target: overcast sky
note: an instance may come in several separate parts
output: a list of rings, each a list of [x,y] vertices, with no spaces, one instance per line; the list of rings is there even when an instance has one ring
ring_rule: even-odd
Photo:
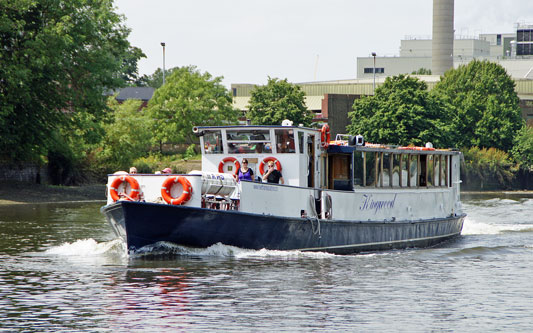
[[[148,57],[139,61],[140,74],[151,74],[158,68],[162,68],[163,60],[161,42],[166,42],[165,68],[189,65],[196,65],[201,71],[224,77],[223,83],[228,87],[233,83],[265,84],[268,77],[287,78],[291,83],[356,78],[356,58],[368,56],[374,51],[380,56],[399,56],[400,39],[409,36],[432,37],[432,0],[374,0],[370,1],[346,0],[269,0],[265,1],[247,0],[115,0],[117,12],[125,15],[127,26],[132,30],[129,39],[132,45],[140,47]],[[533,0],[455,0],[455,35],[477,36],[481,33],[513,33],[517,22],[533,24]]]

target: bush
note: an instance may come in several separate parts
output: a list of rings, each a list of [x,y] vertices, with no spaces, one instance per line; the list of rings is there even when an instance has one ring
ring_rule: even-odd
[[[512,161],[508,154],[504,151],[493,148],[483,148],[473,147],[463,151],[465,163],[461,171],[465,189],[476,190],[495,190],[508,189],[512,188],[514,178],[518,168]]]

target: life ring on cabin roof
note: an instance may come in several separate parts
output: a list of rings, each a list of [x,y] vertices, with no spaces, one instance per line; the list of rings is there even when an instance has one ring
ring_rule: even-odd
[[[261,176],[264,175],[265,172],[264,167],[269,161],[273,161],[275,163],[276,167],[277,170],[281,172],[282,171],[282,167],[280,162],[274,157],[266,157],[260,162],[259,169]]]
[[[398,149],[403,150],[410,150],[427,151],[433,151],[436,149],[432,147],[430,147],[408,146],[404,147],[398,147]]]
[[[234,174],[237,175],[239,171],[240,167],[240,164],[236,158],[232,157],[227,157],[223,159],[222,160],[219,164],[218,169],[219,173],[224,173],[224,166],[226,162],[233,162],[235,166],[235,170]]]
[[[328,148],[331,137],[330,136],[330,128],[328,124],[324,124],[321,129],[321,147],[326,148]]]
[[[136,200],[139,195],[139,185],[135,178],[128,176],[121,176],[115,178],[111,184],[109,192],[114,202],[118,201],[122,197],[128,201],[132,201]],[[119,194],[118,190],[120,186],[123,182],[127,182],[130,185],[131,189],[129,193],[124,192]]]
[[[192,186],[188,179],[182,176],[172,176],[174,177],[169,177],[163,182],[161,190],[161,194],[163,199],[168,203],[174,205],[180,205],[190,200],[192,193]],[[183,189],[181,194],[179,197],[175,198],[171,196],[171,190],[173,186],[178,183],[181,184]]]

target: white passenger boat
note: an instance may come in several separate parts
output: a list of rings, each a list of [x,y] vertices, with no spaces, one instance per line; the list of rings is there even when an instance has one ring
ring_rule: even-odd
[[[146,246],[166,242],[188,247],[203,248],[219,243],[249,249],[320,251],[342,254],[398,248],[431,246],[460,235],[465,217],[460,203],[460,152],[447,149],[435,149],[431,147],[397,147],[365,143],[361,136],[340,136],[334,141],[329,141],[329,129],[326,124],[321,130],[291,126],[246,126],[196,127],[192,130],[199,137],[202,150],[202,170],[184,174],[161,175],[145,174],[108,175],[108,203],[101,209],[117,234],[125,241],[130,251],[136,251]],[[273,161],[285,180],[284,184],[264,183],[261,179],[267,161]],[[253,181],[238,181],[236,176],[243,158],[246,158],[255,176]]]

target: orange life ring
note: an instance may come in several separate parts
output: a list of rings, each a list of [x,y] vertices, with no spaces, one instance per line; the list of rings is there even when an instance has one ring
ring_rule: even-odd
[[[277,170],[281,172],[282,171],[282,167],[280,162],[274,157],[265,157],[261,162],[259,166],[259,171],[262,177],[262,174],[263,176],[265,172],[264,169],[264,165],[270,161],[272,161],[275,163],[276,167]]]
[[[186,202],[191,199],[192,193],[192,186],[188,180],[188,179],[182,176],[173,176],[168,178],[162,183],[161,194],[163,199],[168,203],[174,205],[180,205]],[[172,197],[170,193],[173,185],[177,183],[181,184],[183,189],[182,194],[177,198]]]
[[[139,185],[135,178],[128,176],[119,176],[121,177],[116,177],[110,186],[110,195],[114,202],[118,201],[122,195],[126,200],[131,201],[136,200],[139,195]],[[128,193],[120,193],[119,195],[118,189],[120,185],[125,182],[128,182],[132,190]]]
[[[330,128],[328,124],[324,124],[321,129],[321,147],[326,148],[328,148],[330,140]]]
[[[218,169],[219,173],[224,173],[224,169],[223,168],[226,162],[233,162],[236,168],[234,174],[237,175],[238,173],[240,168],[240,164],[236,158],[232,157],[227,157],[223,159],[222,160],[219,164]]]
[[[398,149],[403,150],[411,150],[428,151],[434,151],[435,149],[436,148],[426,147],[412,146],[408,146],[406,147],[398,147]]]

